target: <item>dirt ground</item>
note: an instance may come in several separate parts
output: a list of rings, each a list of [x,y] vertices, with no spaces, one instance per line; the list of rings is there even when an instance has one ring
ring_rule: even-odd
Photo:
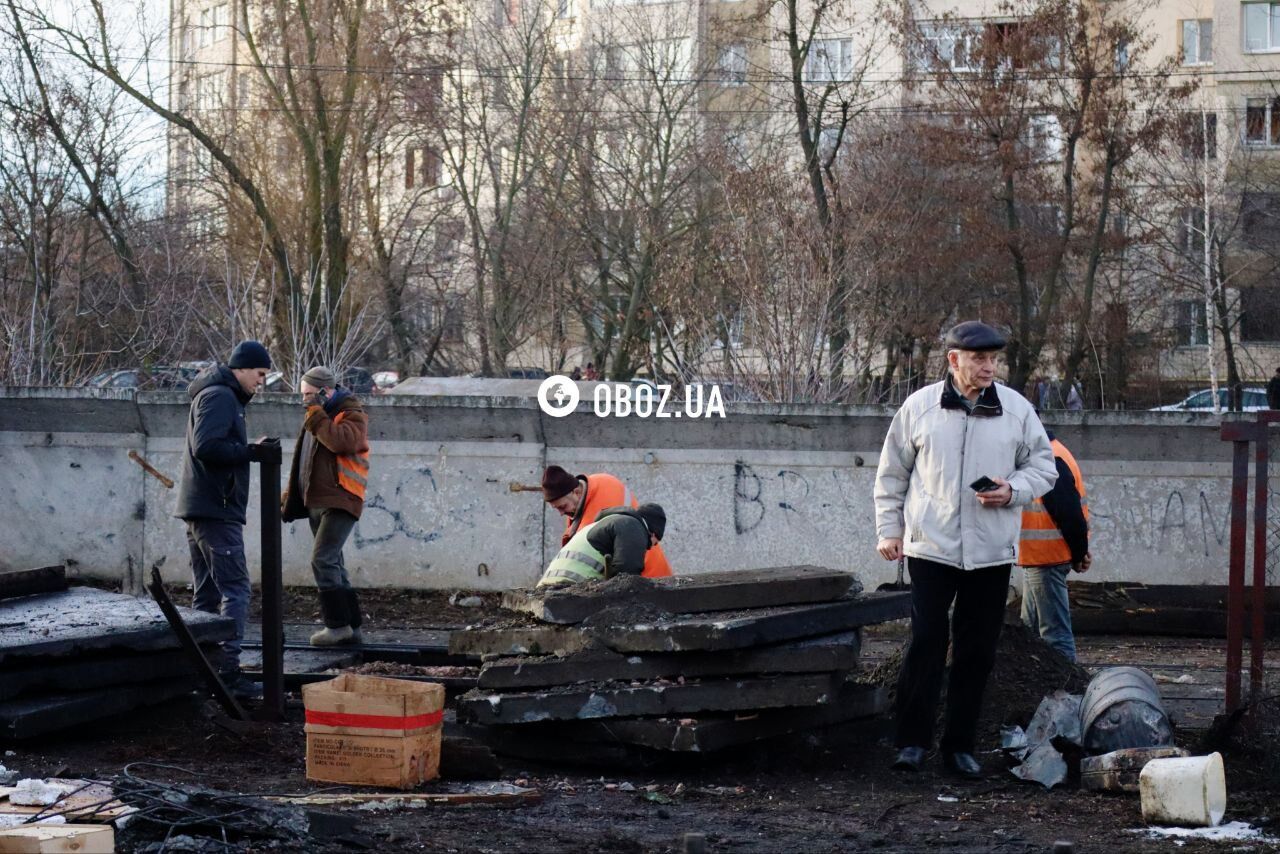
[[[892,754],[885,721],[872,721],[735,751],[716,760],[679,764],[659,770],[566,768],[504,758],[504,780],[536,787],[543,795],[540,804],[510,809],[492,807],[434,808],[388,812],[357,811],[370,851],[500,852],[680,852],[683,833],[704,833],[711,852],[875,851],[1048,852],[1057,840],[1072,841],[1076,852],[1280,851],[1280,844],[1188,841],[1184,846],[1132,832],[1142,827],[1138,797],[1094,794],[1069,786],[1047,792],[1010,776],[996,754],[981,755],[988,773],[980,782],[963,783],[943,774],[935,756],[923,774],[902,776],[886,770]],[[137,770],[152,779],[258,794],[311,792],[324,787],[305,781],[301,709],[291,708],[291,722],[236,736],[217,725],[208,703],[183,700],[64,736],[9,746],[2,762],[26,776],[112,777],[129,763],[147,761],[172,767]],[[494,606],[488,593],[484,608],[459,608],[444,594],[382,592],[365,595],[366,609],[381,627],[447,627],[472,622]],[[1229,757],[1229,820],[1244,820],[1280,838],[1280,790],[1272,777],[1255,773],[1261,758]],[[312,620],[313,593],[291,590],[287,620]],[[890,626],[874,632],[883,645],[901,640],[901,628]],[[1081,638],[1081,658],[1091,655],[1090,638]],[[313,850],[344,850],[333,843]],[[1193,743],[1200,734],[1182,732]]]

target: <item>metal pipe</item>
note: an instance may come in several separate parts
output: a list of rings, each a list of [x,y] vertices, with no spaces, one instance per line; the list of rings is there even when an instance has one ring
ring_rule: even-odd
[[[258,720],[278,722],[285,719],[284,684],[284,641],[283,616],[281,490],[280,477],[282,455],[280,445],[277,439],[263,442],[265,448],[260,463],[261,541],[262,644],[263,702],[256,716]]]
[[[1245,555],[1247,532],[1247,521],[1249,442],[1246,438],[1233,440],[1229,569],[1227,613],[1226,690],[1226,711],[1231,712],[1240,707],[1241,669],[1242,662]]]
[[[1250,639],[1250,700],[1255,701],[1262,699],[1264,675],[1266,570],[1268,537],[1268,505],[1269,424],[1260,415],[1256,438],[1252,592],[1252,615]]]

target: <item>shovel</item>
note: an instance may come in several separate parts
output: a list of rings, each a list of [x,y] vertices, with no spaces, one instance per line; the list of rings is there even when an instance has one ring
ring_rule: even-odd
[[[897,577],[895,582],[882,584],[877,587],[877,591],[902,591],[909,590],[910,586],[904,582],[905,557],[899,557],[897,565]]]

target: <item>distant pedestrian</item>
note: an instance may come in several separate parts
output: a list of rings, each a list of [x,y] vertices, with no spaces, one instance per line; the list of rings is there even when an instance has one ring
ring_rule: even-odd
[[[1076,660],[1067,583],[1068,574],[1072,571],[1084,573],[1090,568],[1092,560],[1089,550],[1089,513],[1085,483],[1076,459],[1052,431],[1046,431],[1053,451],[1058,477],[1051,490],[1023,508],[1018,564],[1024,568],[1024,580],[1021,616],[1024,623],[1072,662]]]
[[[583,378],[582,370],[580,366],[575,366],[568,377],[575,382],[581,381]]]
[[[1275,374],[1269,381],[1266,388],[1267,399],[1269,408],[1274,410],[1280,408],[1280,367],[1277,367]]]
[[[1078,384],[1073,381],[1068,388],[1066,395],[1066,409],[1069,411],[1083,411],[1083,400],[1080,388]]]
[[[280,456],[278,443],[248,443],[244,408],[264,382],[272,363],[266,349],[257,341],[243,341],[234,348],[227,365],[215,365],[202,371],[187,389],[192,400],[186,432],[186,444],[175,515],[186,522],[194,588],[193,605],[198,610],[226,615],[234,620],[234,637],[223,643],[215,667],[231,692],[244,697],[255,690],[239,673],[240,657],[251,593],[243,539],[250,480],[250,463]]]
[[[906,558],[911,580],[912,636],[899,676],[895,713],[897,756],[893,768],[918,772],[933,741],[934,724],[950,638],[953,642],[945,727],[941,743],[945,766],[962,777],[979,778],[982,769],[974,756],[975,734],[986,682],[994,661],[1020,526],[1020,509],[1050,489],[1057,476],[1049,440],[1029,401],[1013,391],[998,392],[994,381],[998,353],[1006,344],[998,330],[975,320],[955,325],[944,337],[949,371],[943,380],[911,394],[895,414],[882,447],[874,492],[879,553],[887,560]]]
[[[600,375],[593,363],[589,362],[583,372],[582,379],[586,381],[600,381]]]
[[[300,389],[306,415],[295,446],[287,488],[282,496],[282,519],[287,522],[307,518],[314,538],[311,567],[317,586],[324,627],[310,636],[312,646],[359,643],[362,618],[358,600],[345,567],[343,548],[363,510],[369,468],[368,417],[356,395],[338,385],[334,371],[318,365],[303,375]]]

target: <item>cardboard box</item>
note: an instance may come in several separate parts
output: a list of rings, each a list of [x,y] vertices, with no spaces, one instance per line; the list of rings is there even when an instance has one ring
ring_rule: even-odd
[[[113,828],[109,825],[89,825],[66,824],[62,825],[27,825],[0,830],[0,853],[5,854],[39,854],[43,852],[76,852],[80,854],[112,854],[115,850]]]
[[[344,674],[332,680],[303,686],[307,741],[307,778],[314,781],[379,786],[409,789],[438,776],[445,690],[442,685],[355,674]]]

